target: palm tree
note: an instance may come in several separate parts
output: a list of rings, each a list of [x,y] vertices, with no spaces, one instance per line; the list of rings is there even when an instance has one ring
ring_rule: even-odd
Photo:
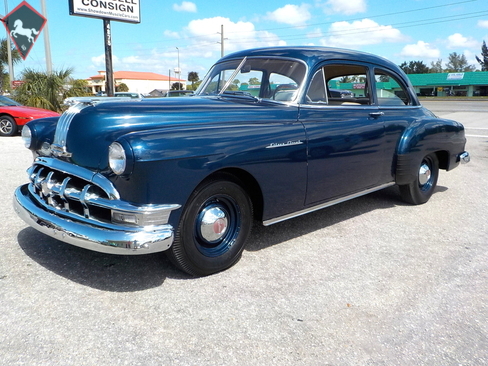
[[[5,38],[0,40],[0,83],[1,83],[0,87],[2,90],[6,90],[9,84],[8,75],[8,48],[10,44]],[[15,48],[11,48],[12,64],[16,64],[21,61],[21,57],[19,53]]]
[[[191,83],[191,89],[193,90],[197,89],[195,87],[195,83],[199,81],[199,76],[197,72],[196,72],[193,71],[188,73],[188,81],[192,82]]]
[[[72,67],[64,70],[54,71],[50,74],[29,69],[24,69],[22,76],[24,83],[15,90],[15,99],[22,104],[34,107],[42,108],[60,112],[64,109],[62,103],[65,98],[75,96],[82,96],[86,95],[86,84],[81,80],[75,80],[70,76],[73,72]]]

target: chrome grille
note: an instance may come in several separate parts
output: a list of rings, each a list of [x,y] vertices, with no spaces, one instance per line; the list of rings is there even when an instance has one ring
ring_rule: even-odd
[[[29,174],[31,182],[31,192],[37,197],[38,201],[57,210],[88,219],[91,219],[103,222],[111,222],[111,210],[106,206],[111,196],[100,187],[87,180],[53,168],[45,165],[36,164],[30,169]]]

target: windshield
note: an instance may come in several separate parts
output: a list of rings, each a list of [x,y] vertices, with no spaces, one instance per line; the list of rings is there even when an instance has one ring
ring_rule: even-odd
[[[4,107],[7,106],[20,106],[22,105],[6,97],[2,96],[0,96],[0,106]]]
[[[241,94],[250,95],[257,98],[269,99],[286,102],[294,101],[303,82],[306,71],[306,66],[301,62],[294,60],[261,57],[257,58],[247,58],[227,61],[215,65],[206,76],[195,95],[205,96],[210,95],[221,95],[225,93]]]

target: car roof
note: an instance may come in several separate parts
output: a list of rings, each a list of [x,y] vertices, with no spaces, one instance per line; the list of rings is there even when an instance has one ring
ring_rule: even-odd
[[[303,61],[310,66],[317,64],[318,62],[331,60],[352,61],[361,61],[375,64],[396,70],[398,72],[403,73],[397,65],[390,61],[382,57],[368,53],[354,50],[328,47],[308,46],[299,46],[297,47],[272,47],[249,49],[236,52],[223,57],[220,61],[247,56],[250,57],[268,56],[292,58],[298,59]]]

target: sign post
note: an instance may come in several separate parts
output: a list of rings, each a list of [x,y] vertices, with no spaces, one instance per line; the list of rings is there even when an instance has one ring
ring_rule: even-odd
[[[112,50],[111,31],[111,27],[110,20],[105,18],[103,21],[104,28],[105,46],[106,73],[106,92],[107,96],[114,96],[114,90],[115,92],[114,83],[113,73],[112,56]]]
[[[108,96],[114,96],[114,85],[112,59],[112,38],[110,20],[122,21],[132,23],[140,23],[140,7],[139,0],[111,1],[98,1],[76,0],[69,0],[69,7],[70,15],[89,17],[103,19],[103,23],[105,44],[106,82],[106,92]]]

